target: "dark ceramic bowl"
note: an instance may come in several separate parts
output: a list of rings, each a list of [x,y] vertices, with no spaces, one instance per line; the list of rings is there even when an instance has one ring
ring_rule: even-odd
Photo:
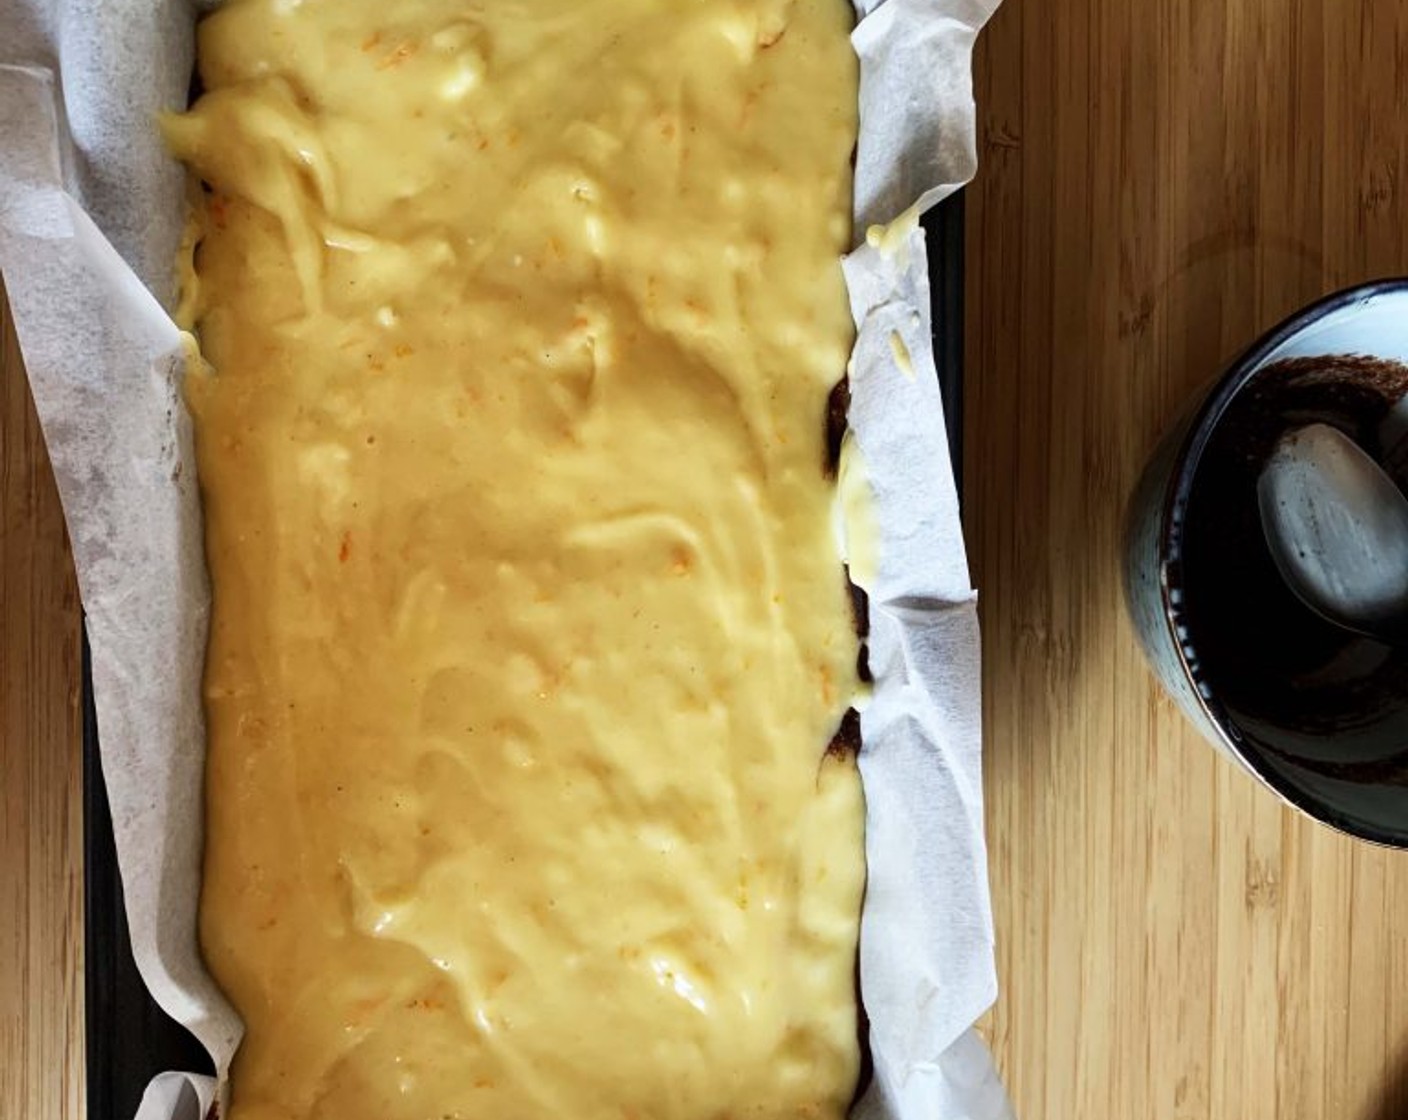
[[[1339,830],[1382,845],[1408,848],[1408,650],[1342,631],[1302,607],[1277,576],[1260,529],[1254,483],[1262,462],[1281,432],[1311,421],[1333,422],[1379,459],[1405,460],[1395,404],[1408,394],[1408,279],[1378,282],[1334,295],[1293,316],[1257,342],[1199,397],[1161,441],[1131,501],[1126,535],[1125,588],[1129,612],[1155,673],[1186,714],[1209,741],[1290,805]]]

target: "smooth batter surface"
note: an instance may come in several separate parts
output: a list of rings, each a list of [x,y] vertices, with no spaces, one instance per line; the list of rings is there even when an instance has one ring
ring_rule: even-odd
[[[846,243],[857,81],[843,0],[229,0],[200,27],[201,101],[165,127],[174,150],[211,186],[185,302],[212,370],[191,380],[216,608],[208,659],[209,811],[202,935],[207,961],[249,1026],[233,1071],[233,1120],[606,1120],[840,1117],[858,1074],[853,970],[863,875],[861,791],[853,762],[825,751],[855,688],[856,640],[831,525],[835,486],[823,473],[826,393],[843,372],[852,336],[838,257]]]

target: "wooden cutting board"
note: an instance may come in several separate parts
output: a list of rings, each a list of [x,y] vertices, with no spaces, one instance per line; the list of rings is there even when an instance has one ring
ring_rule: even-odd
[[[1008,0],[984,36],[978,66],[981,178],[968,198],[967,513],[985,636],[988,825],[1002,995],[989,1026],[999,1062],[1023,1120],[1308,1120],[1400,1120],[1408,1115],[1408,854],[1370,849],[1296,817],[1200,743],[1151,681],[1121,610],[1118,564],[1123,503],[1155,439],[1190,393],[1264,329],[1324,291],[1408,270],[1408,4],[1389,0]]]
[[[1390,0],[1008,0],[981,42],[978,80],[983,170],[969,197],[966,511],[985,627],[989,824],[1002,996],[986,1026],[1022,1120],[1308,1120],[1400,1120],[1408,1115],[1408,855],[1362,847],[1294,817],[1201,745],[1151,683],[1120,610],[1117,564],[1122,503],[1154,438],[1189,392],[1263,328],[1326,289],[1408,269],[1408,5]],[[81,905],[77,602],[56,497],[7,325],[0,376],[0,1117],[82,1116]]]
[[[57,494],[31,401],[7,307],[0,292],[0,1117],[30,1120],[82,1117],[84,1067],[82,953],[82,781],[79,700],[80,630],[78,598]]]

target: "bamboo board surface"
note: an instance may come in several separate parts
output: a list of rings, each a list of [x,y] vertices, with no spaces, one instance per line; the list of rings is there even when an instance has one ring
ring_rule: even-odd
[[[1268,1120],[1401,1120],[1408,1115],[1408,854],[1376,850],[1299,819],[1205,747],[1153,684],[1122,612],[1118,564],[1123,504],[1154,441],[1192,391],[1268,327],[1323,292],[1408,269],[1408,6],[1394,0],[1007,0],[979,44],[980,172],[968,206],[966,512],[984,626],[988,823],[1002,996],[988,1024],[995,1051],[1022,1120]]]
[[[1187,394],[1261,330],[1321,292],[1374,276],[1408,273],[1408,5],[1386,0],[1007,0],[980,43],[977,84],[982,170],[968,201],[966,516],[985,629],[988,814],[1002,997],[985,1025],[1022,1120],[1408,1119],[1408,855],[1371,850],[1296,818],[1198,742],[1147,675],[1119,605],[1118,548],[1123,502],[1146,453]],[[78,607],[61,517],[8,322],[0,359],[0,1117],[78,1120],[83,1099]]]

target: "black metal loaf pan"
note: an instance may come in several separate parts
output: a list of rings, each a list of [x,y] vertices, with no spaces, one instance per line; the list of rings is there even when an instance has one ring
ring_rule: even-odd
[[[137,972],[130,947],[106,794],[99,767],[97,730],[85,643],[83,673],[84,802],[87,1091],[88,1120],[131,1120],[150,1077],[164,1070],[211,1072],[208,1055],[184,1029],[164,1015],[149,996]],[[963,197],[960,192],[925,217],[932,291],[933,345],[955,474],[961,481],[962,455],[963,264]]]

